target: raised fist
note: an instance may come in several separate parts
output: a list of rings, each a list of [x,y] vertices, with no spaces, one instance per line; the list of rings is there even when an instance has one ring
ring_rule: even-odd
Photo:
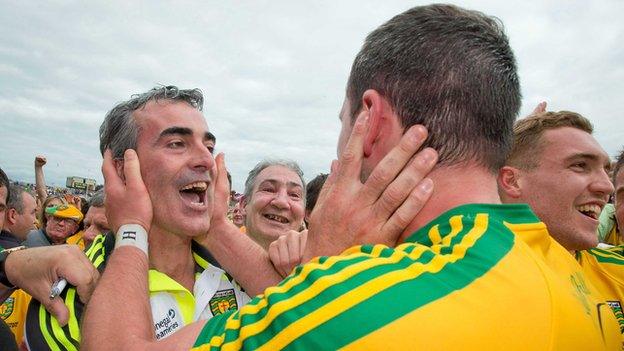
[[[35,167],[40,167],[44,166],[47,162],[45,156],[39,155],[35,157]]]

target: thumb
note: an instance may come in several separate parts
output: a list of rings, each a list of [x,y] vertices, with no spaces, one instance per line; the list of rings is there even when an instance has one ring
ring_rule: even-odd
[[[61,326],[65,326],[68,322],[69,316],[69,312],[67,307],[64,303],[63,299],[57,296],[53,299],[48,299],[42,302],[46,310],[54,316],[58,321]]]

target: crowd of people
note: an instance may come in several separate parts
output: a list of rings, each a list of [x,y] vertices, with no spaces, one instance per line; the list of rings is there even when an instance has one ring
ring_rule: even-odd
[[[341,125],[336,161],[306,185],[302,170],[294,160],[264,159],[249,171],[242,196],[233,191],[223,154],[214,155],[217,138],[209,129],[211,116],[202,114],[204,98],[200,90],[161,85],[117,104],[107,113],[99,129],[105,187],[88,199],[47,194],[39,184],[44,184],[41,161],[35,161],[36,195],[13,183],[0,171],[0,280],[2,349],[59,350],[366,349],[499,350],[623,350],[624,245],[624,150],[613,161],[593,136],[591,120],[572,111],[549,111],[543,102],[527,117],[517,119],[522,98],[514,55],[499,20],[479,12],[448,5],[418,6],[396,16],[370,33],[353,62],[340,115]]]

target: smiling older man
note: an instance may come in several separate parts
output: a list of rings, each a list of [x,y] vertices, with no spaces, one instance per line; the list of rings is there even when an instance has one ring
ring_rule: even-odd
[[[127,148],[135,149],[140,160],[145,187],[152,201],[149,211],[153,214],[149,239],[150,253],[149,288],[151,311],[151,333],[160,339],[168,337],[184,326],[198,319],[206,319],[241,307],[249,301],[249,297],[208,251],[193,240],[206,234],[210,228],[214,202],[215,161],[211,152],[213,145],[206,121],[202,114],[203,96],[199,90],[182,90],[172,86],[155,88],[119,104],[108,113],[100,129],[100,145],[102,153],[111,149],[119,175],[124,173],[123,153]],[[75,288],[69,288],[61,296],[72,312],[67,328],[60,326],[53,317],[35,302],[30,308],[26,327],[28,344],[33,350],[78,349],[80,341],[80,324],[83,305],[75,296]],[[120,244],[113,234],[96,238],[87,252],[88,257],[99,270],[103,270],[113,249]],[[268,281],[277,281],[280,276],[267,270]],[[253,273],[262,277],[258,267]],[[237,257],[231,257],[231,261],[236,263]],[[107,206],[107,212],[116,210]],[[261,255],[250,255],[252,259]],[[258,290],[268,285],[260,285]]]
[[[243,203],[246,215],[245,220],[247,234],[266,250],[271,243],[290,230],[298,231],[302,230],[305,207],[305,183],[303,179],[303,172],[295,162],[283,160],[264,160],[259,163],[251,170],[245,183],[245,189]]]

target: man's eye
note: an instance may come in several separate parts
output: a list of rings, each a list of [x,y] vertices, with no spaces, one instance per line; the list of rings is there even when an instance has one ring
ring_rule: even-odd
[[[301,198],[301,194],[297,193],[290,193],[289,196],[290,196],[297,199]]]
[[[167,146],[170,148],[180,148],[184,146],[184,143],[181,141],[172,141],[167,144]]]
[[[583,169],[587,168],[587,164],[584,162],[579,162],[572,164],[572,167],[578,169]]]

